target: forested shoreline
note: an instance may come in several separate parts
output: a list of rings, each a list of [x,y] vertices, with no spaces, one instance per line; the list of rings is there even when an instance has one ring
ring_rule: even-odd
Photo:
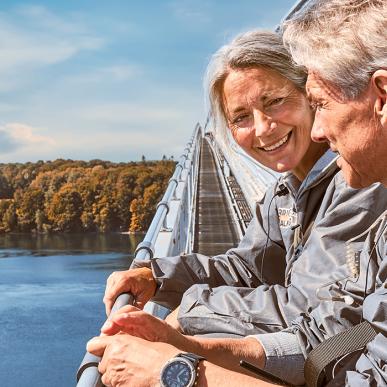
[[[58,159],[54,161],[40,161],[36,162],[0,164],[0,233],[15,232],[99,232],[124,231],[137,232],[146,231],[152,219],[157,204],[164,192],[175,167],[175,162],[171,160],[116,163],[101,160],[79,161]]]

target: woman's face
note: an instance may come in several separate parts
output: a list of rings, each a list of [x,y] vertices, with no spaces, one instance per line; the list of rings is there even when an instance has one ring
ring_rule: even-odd
[[[313,113],[305,95],[297,89],[293,83],[273,70],[262,68],[249,68],[238,70],[231,70],[223,84],[223,102],[228,124],[237,143],[250,155],[259,162],[273,170],[283,172],[297,168],[306,154],[311,142],[310,134],[313,121]]]

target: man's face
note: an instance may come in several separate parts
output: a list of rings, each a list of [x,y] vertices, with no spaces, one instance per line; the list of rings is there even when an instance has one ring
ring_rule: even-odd
[[[386,173],[387,165],[387,139],[386,132],[376,118],[374,111],[375,98],[369,88],[354,100],[345,100],[338,90],[331,86],[313,73],[309,73],[306,88],[311,104],[316,108],[315,120],[312,129],[312,139],[317,142],[327,141],[333,151],[338,152],[340,156],[337,162],[343,173],[345,179],[350,186],[357,188],[365,187],[377,181],[387,183]]]

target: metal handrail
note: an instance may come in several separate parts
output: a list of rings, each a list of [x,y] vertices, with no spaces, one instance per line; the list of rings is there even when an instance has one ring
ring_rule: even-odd
[[[150,226],[142,242],[137,246],[134,260],[131,266],[132,267],[135,261],[152,259],[154,255],[155,245],[156,240],[159,233],[165,223],[169,208],[169,203],[173,200],[178,183],[182,173],[185,167],[185,163],[188,158],[189,153],[194,153],[196,160],[198,156],[196,151],[202,134],[201,126],[197,124],[188,146],[183,154],[180,158],[173,175],[163,196],[162,200],[158,203],[156,211]],[[87,351],[77,372],[77,387],[103,387],[101,380],[101,376],[98,371],[98,365],[101,359]],[[110,314],[112,314],[123,306],[134,303],[134,297],[130,294],[125,293],[118,296]]]

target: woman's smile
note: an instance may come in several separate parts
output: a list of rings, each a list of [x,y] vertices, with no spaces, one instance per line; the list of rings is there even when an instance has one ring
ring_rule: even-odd
[[[291,137],[292,133],[292,131],[290,131],[283,137],[279,140],[270,145],[261,147],[256,147],[257,149],[262,150],[266,152],[273,153],[273,152],[282,150],[288,143]]]

